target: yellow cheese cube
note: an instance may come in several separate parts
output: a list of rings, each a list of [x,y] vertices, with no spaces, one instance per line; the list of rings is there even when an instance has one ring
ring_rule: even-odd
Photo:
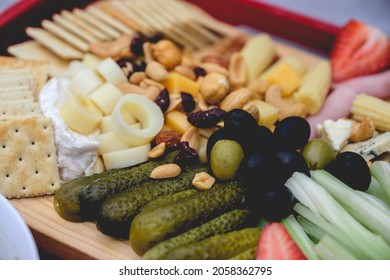
[[[286,62],[280,63],[273,68],[271,72],[266,75],[265,79],[271,84],[277,84],[282,88],[283,92],[283,97],[289,96],[298,89],[301,84],[302,80],[302,76],[296,71]]]
[[[183,91],[192,95],[195,97],[197,97],[199,93],[199,84],[195,81],[192,80],[177,73],[173,72],[171,73],[170,73],[168,78],[163,84],[167,89],[170,94],[175,94],[173,93],[179,94]]]
[[[187,118],[187,115],[181,112],[174,110],[175,111],[168,112],[165,116],[166,125],[169,126],[172,130],[177,132],[180,134],[184,134],[184,132],[192,125],[188,122]]]
[[[259,122],[258,120],[259,125],[263,125],[269,128],[270,129],[272,129],[274,124],[277,120],[279,110],[275,107],[263,101],[259,100],[254,100],[253,102],[257,107],[259,111],[260,115]]]

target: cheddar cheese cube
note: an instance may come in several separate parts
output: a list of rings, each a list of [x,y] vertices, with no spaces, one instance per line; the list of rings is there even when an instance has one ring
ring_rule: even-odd
[[[275,122],[277,121],[279,109],[275,107],[272,105],[260,100],[254,100],[253,102],[257,107],[259,111],[260,115],[260,117],[258,123],[259,125],[263,125],[271,129],[273,128]]]
[[[180,94],[181,92],[185,92],[197,97],[199,93],[199,84],[195,81],[192,80],[177,73],[173,72],[171,72],[168,77],[168,78],[163,84],[167,89],[170,94]]]
[[[191,125],[188,121],[187,119],[187,115],[179,111],[175,110],[168,112],[165,116],[165,121],[167,126],[169,126],[172,130],[177,132],[182,135]]]
[[[291,96],[300,86],[302,81],[302,76],[296,71],[286,62],[277,64],[272,70],[265,78],[270,84],[275,84],[279,85],[282,89],[282,93],[283,97]]]

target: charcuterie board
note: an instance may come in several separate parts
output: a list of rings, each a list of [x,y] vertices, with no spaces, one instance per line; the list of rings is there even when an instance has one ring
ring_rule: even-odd
[[[45,196],[43,197],[16,199],[12,199],[11,202],[20,213],[30,228],[39,248],[48,253],[57,257],[65,259],[100,259],[104,260],[117,259],[138,259],[140,258],[132,249],[128,241],[114,239],[99,232],[96,228],[95,224],[90,222],[82,223],[75,223],[69,222],[63,219],[55,212],[53,204],[53,196]],[[277,48],[277,53],[282,56],[285,55],[293,55],[302,59],[309,68],[323,58],[309,52],[282,43],[278,43]]]

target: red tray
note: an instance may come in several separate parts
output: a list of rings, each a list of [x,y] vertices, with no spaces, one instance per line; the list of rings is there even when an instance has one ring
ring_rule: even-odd
[[[232,25],[245,25],[261,31],[269,33],[273,35],[326,54],[330,52],[331,47],[340,28],[334,25],[289,11],[280,7],[251,0],[187,0],[187,1],[199,6],[215,17]],[[94,1],[90,0],[74,0],[60,1],[38,0],[23,0],[18,2],[5,11],[0,16],[0,30],[3,38],[8,38],[0,41],[0,54],[6,54],[6,47],[29,39],[24,32],[25,26],[39,26],[42,19],[51,17],[51,15],[63,9],[70,9],[74,7],[82,7]]]

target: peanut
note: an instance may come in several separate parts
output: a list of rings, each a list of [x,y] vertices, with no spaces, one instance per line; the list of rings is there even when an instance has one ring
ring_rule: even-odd
[[[168,69],[171,69],[175,67],[181,63],[182,58],[182,54],[180,50],[174,43],[169,40],[163,39],[165,40],[161,40],[152,46],[152,49],[153,55],[156,59],[159,62],[163,65]]]
[[[200,172],[195,175],[192,181],[193,186],[197,189],[202,191],[210,189],[213,185],[215,183],[216,179],[206,172]]]
[[[176,177],[180,175],[181,173],[181,169],[179,165],[175,164],[164,164],[153,169],[150,175],[150,178],[157,179],[163,179]]]
[[[163,65],[155,61],[151,61],[153,62],[148,63],[145,71],[147,75],[148,76],[152,79],[157,82],[163,82],[167,80],[168,78],[168,72],[164,67]]]
[[[130,77],[129,81],[133,84],[138,85],[146,78],[146,73],[144,72],[134,72]]]
[[[179,74],[192,80],[196,80],[196,76],[193,70],[189,67],[181,65],[177,66],[176,66],[174,70]]]
[[[193,126],[192,126],[188,128],[182,136],[180,141],[183,142],[188,142],[189,146],[194,149],[197,150],[199,142],[200,136],[200,134],[199,129]]]
[[[166,144],[167,143],[163,142],[153,148],[148,154],[148,158],[150,158],[155,159],[161,157],[165,152],[166,148]]]
[[[237,53],[233,53],[230,59],[229,68],[229,79],[231,87],[236,88],[242,87],[246,82],[247,80],[247,68],[245,64],[245,62],[240,52],[235,52]]]
[[[213,73],[217,73],[222,75],[226,77],[230,76],[229,75],[229,71],[227,69],[216,63],[212,63],[208,62],[206,63],[201,63],[199,66],[205,70],[208,74]]]

